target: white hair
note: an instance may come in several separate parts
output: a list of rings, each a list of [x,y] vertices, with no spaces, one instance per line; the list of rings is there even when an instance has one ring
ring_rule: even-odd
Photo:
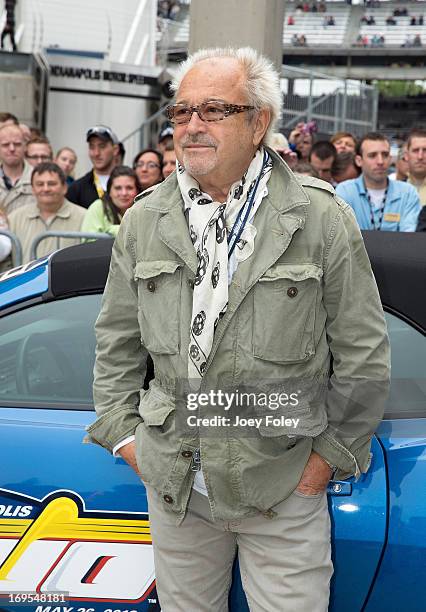
[[[279,76],[271,61],[260,54],[254,49],[249,47],[237,48],[214,48],[202,49],[189,56],[185,61],[181,63],[172,84],[172,89],[176,94],[183,79],[190,70],[199,62],[210,59],[223,58],[231,58],[237,60],[244,69],[246,77],[245,85],[247,92],[248,104],[254,107],[256,112],[266,108],[270,111],[271,119],[263,140],[263,144],[271,144],[273,133],[280,119],[282,110],[282,97]]]

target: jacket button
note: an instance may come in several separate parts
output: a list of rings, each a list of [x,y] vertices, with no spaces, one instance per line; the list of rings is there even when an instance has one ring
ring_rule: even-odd
[[[164,501],[169,504],[172,504],[173,502],[173,498],[169,495],[167,494],[163,496]]]
[[[156,286],[154,281],[149,281],[147,284],[148,291],[153,292],[155,291]]]
[[[184,451],[182,451],[181,455],[185,458],[191,458],[193,454],[192,451],[186,450]]]
[[[296,297],[298,293],[298,289],[295,287],[290,287],[287,291],[287,295],[291,298],[292,298]]]

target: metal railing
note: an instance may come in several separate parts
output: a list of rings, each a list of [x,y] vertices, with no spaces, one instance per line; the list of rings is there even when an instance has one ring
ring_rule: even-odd
[[[0,229],[0,235],[5,235],[10,239],[12,243],[13,251],[12,250],[13,255],[14,265],[18,266],[22,265],[23,255],[22,246],[20,241],[18,237],[13,233],[7,230]]]
[[[135,129],[122,139],[122,143],[133,143],[138,151],[148,147],[149,147],[151,139],[150,128],[153,122],[157,120],[163,115],[165,110],[170,103],[169,101],[167,103],[146,119]],[[163,121],[166,121],[166,116],[164,114]]]
[[[340,130],[353,132],[356,136],[376,129],[378,102],[378,90],[373,86],[349,79],[341,79],[316,71],[284,65],[282,69],[283,108],[282,127],[283,131],[290,131],[300,121],[315,121],[320,132],[331,134]]]
[[[60,249],[60,238],[73,239],[80,239],[80,241],[86,239],[90,240],[103,239],[113,239],[112,234],[90,232],[66,231],[49,231],[36,236],[31,244],[30,251],[30,259],[37,259],[37,249],[40,243],[44,240],[51,237],[57,237],[57,248]]]

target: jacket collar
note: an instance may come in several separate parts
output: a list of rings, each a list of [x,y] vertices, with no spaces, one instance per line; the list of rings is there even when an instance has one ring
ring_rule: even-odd
[[[20,182],[25,183],[31,184],[31,179],[32,173],[34,168],[25,160],[24,161],[24,169]]]
[[[255,224],[258,229],[258,242],[263,243],[265,240],[264,235],[269,237],[264,247],[271,255],[265,259],[265,270],[271,264],[270,260],[279,257],[278,251],[282,252],[281,247],[287,235],[289,243],[292,234],[296,229],[304,227],[309,199],[305,191],[289,168],[273,150],[267,148],[274,161],[274,167],[268,185],[268,196],[263,200],[255,219]],[[184,213],[182,196],[177,181],[176,177],[173,173],[169,178],[164,181],[144,203],[145,209],[162,215],[159,221],[159,235],[162,241],[180,257],[195,274],[197,267],[197,259],[194,247],[190,239],[188,227]],[[256,257],[257,266],[253,266],[252,275],[256,275],[256,268],[263,265],[257,259],[263,260],[258,255],[259,246],[256,250]],[[271,246],[275,242],[280,244],[276,254]],[[249,267],[253,258],[249,258]],[[281,227],[282,233],[276,230]],[[242,269],[247,267],[240,264]],[[243,275],[241,270],[238,276]]]
[[[24,158],[24,164],[22,174],[18,180],[15,183],[12,188],[12,190],[20,187],[24,185],[31,185],[31,179],[33,168]],[[4,177],[5,175],[3,165],[0,165],[0,175],[4,183]]]
[[[309,200],[308,196],[287,165],[273,149],[266,147],[274,161],[274,170],[268,184],[269,196],[271,204],[278,210],[283,212],[303,203],[308,204]],[[182,198],[175,174],[173,173],[170,178],[160,184],[156,193],[160,197],[150,198],[146,203],[146,209],[160,213],[169,213],[175,206],[183,211]],[[276,170],[277,166],[281,168],[280,181],[276,178],[275,182],[277,184],[274,190],[270,182],[274,183],[273,176],[277,174]]]

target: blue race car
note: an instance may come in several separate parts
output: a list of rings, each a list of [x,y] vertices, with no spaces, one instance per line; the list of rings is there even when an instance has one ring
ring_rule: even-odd
[[[120,458],[114,458],[96,445],[83,443],[85,427],[93,421],[92,376],[95,348],[94,327],[108,270],[112,241],[100,241],[63,250],[3,275],[0,286],[0,608],[6,610],[25,609],[40,612],[125,612],[161,609],[156,595],[154,568],[145,490],[137,476]],[[330,610],[338,612],[423,611],[426,606],[426,285],[425,281],[426,251],[423,234],[368,233],[364,236],[385,308],[392,348],[392,389],[385,417],[372,443],[373,459],[369,472],[357,481],[330,482],[328,492],[332,518],[334,566]],[[229,604],[232,611],[248,611],[236,565]]]

